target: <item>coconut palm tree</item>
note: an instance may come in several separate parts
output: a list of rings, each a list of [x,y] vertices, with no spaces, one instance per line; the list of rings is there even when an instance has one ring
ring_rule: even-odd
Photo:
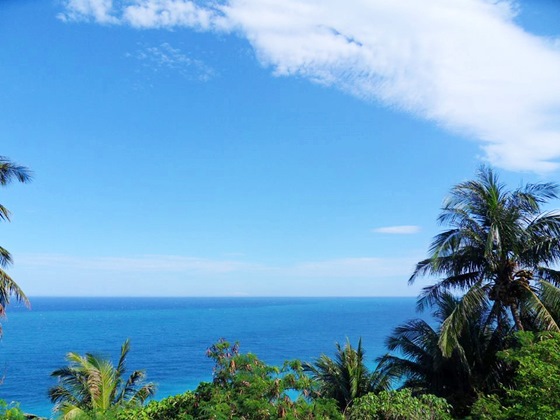
[[[5,307],[9,304],[11,295],[12,296],[28,305],[30,304],[24,293],[17,284],[3,269],[12,263],[12,258],[10,253],[4,248],[0,246],[0,316],[5,315]],[[0,186],[5,186],[15,180],[24,183],[31,180],[31,173],[28,168],[15,164],[5,157],[0,156]],[[0,220],[10,221],[10,213],[7,208],[0,204]]]
[[[461,183],[452,188],[450,196],[446,199],[438,221],[451,227],[435,237],[431,245],[429,257],[418,263],[410,279],[410,283],[423,276],[436,276],[441,277],[436,283],[423,289],[418,301],[419,310],[434,303],[446,291],[465,291],[462,299],[442,325],[438,343],[447,358],[457,346],[458,333],[471,315],[486,305],[491,305],[488,323],[496,322],[498,327],[506,330],[512,322],[516,329],[534,328],[559,331],[552,308],[560,301],[560,273],[552,268],[560,259],[560,212],[542,212],[542,206],[550,200],[558,197],[558,186],[553,183],[528,184],[512,191],[507,190],[490,168],[481,167],[476,180]]]
[[[343,411],[352,404],[354,399],[365,395],[370,392],[375,392],[388,389],[389,383],[375,372],[371,373],[365,364],[365,355],[360,338],[357,348],[353,348],[348,340],[343,348],[339,343],[336,343],[336,352],[334,360],[323,354],[313,363],[307,363],[303,365],[305,371],[310,373],[318,388],[318,394],[322,397],[335,399],[339,407]]]
[[[403,388],[408,388],[417,393],[433,394],[447,399],[459,412],[474,401],[479,393],[485,393],[498,389],[508,372],[504,368],[503,363],[496,357],[496,353],[504,348],[505,338],[510,331],[487,325],[488,308],[480,307],[463,325],[458,337],[458,344],[449,357],[445,357],[438,344],[441,326],[461,302],[448,292],[437,297],[432,307],[432,316],[438,326],[434,327],[422,319],[411,320],[397,327],[386,340],[386,344],[391,353],[379,359],[378,374],[398,379]]]
[[[126,340],[121,348],[120,356],[116,369],[110,361],[88,353],[84,356],[71,352],[67,354],[68,366],[54,371],[51,375],[58,378],[58,384],[49,390],[49,396],[52,402],[56,404],[54,410],[62,413],[64,419],[71,419],[89,412],[102,413],[112,408],[131,405],[140,405],[149,397],[155,394],[155,385],[151,383],[144,383],[145,375],[143,371],[134,371],[124,382],[125,361],[130,348],[129,340]]]

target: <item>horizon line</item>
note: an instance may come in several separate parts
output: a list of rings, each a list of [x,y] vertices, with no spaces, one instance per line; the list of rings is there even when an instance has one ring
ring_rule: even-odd
[[[318,295],[297,295],[293,296],[287,295],[257,295],[253,296],[237,295],[183,295],[176,296],[172,295],[164,295],[160,296],[154,295],[109,295],[105,296],[101,295],[92,296],[88,295],[34,295],[26,297],[30,300],[34,298],[163,298],[167,299],[172,298],[231,298],[235,299],[238,298],[242,299],[253,298],[279,298],[283,299],[296,298],[407,298],[418,297],[415,295],[328,295],[324,296]],[[13,302],[17,304],[22,302]]]

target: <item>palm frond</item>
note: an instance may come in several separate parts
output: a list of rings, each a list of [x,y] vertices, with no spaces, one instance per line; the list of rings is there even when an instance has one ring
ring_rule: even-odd
[[[11,255],[7,250],[0,246],[0,267],[5,267],[10,264],[12,263],[12,259]]]
[[[344,347],[336,342],[336,350],[334,360],[325,355],[320,356],[314,363],[304,363],[303,366],[304,371],[309,372],[312,379],[317,385],[321,396],[332,398],[336,400],[339,406],[343,410],[352,403],[354,399],[364,395],[373,390],[372,388],[376,383],[365,363],[365,354],[363,350],[361,339],[360,338],[357,348],[353,348],[348,339]]]
[[[421,312],[427,308],[435,305],[437,307],[436,303],[450,292],[456,290],[461,290],[469,287],[480,281],[481,277],[481,273],[477,271],[446,277],[433,285],[427,286],[423,288],[418,297],[416,305],[416,309]]]
[[[479,282],[478,284],[470,288],[457,305],[453,311],[446,320],[442,323],[438,343],[444,357],[450,357],[454,349],[460,348],[459,337],[464,325],[473,315],[480,311],[480,307],[488,307],[488,300],[485,290]]]
[[[122,374],[124,373],[125,359],[131,346],[127,339],[121,348],[121,355],[117,368],[108,360],[90,353],[83,355],[71,352],[66,355],[68,366],[53,371],[51,375],[58,378],[58,385],[48,390],[51,401],[56,403],[55,411],[62,412],[76,408],[82,410],[99,410],[104,411],[113,406],[128,404],[142,404],[148,397],[153,395],[155,391],[155,385],[151,383],[142,384],[145,378],[144,372],[140,371],[133,372],[123,386]]]
[[[523,301],[523,312],[532,314],[533,318],[533,322],[537,325],[540,330],[553,331],[559,332],[560,329],[550,309],[558,306],[560,299],[560,289],[545,281],[539,281],[539,285],[540,291],[539,296],[528,286],[524,286],[525,290],[525,295]],[[549,307],[546,303],[550,305]]]
[[[128,402],[132,404],[141,404],[148,398],[154,395],[156,390],[155,384],[152,383],[144,384],[146,376],[144,371],[138,371],[133,372],[129,377],[120,394],[116,399],[116,403],[122,404],[124,402]]]
[[[541,279],[546,281],[557,287],[560,287],[560,271],[556,270],[546,267],[539,267],[538,270],[538,274]]]
[[[0,185],[6,185],[14,179],[24,183],[30,181],[32,177],[31,171],[27,168],[23,166],[18,165],[12,162],[7,158],[3,156],[0,156]]]
[[[0,220],[3,221],[10,221],[10,212],[7,208],[0,204]]]
[[[23,291],[11,277],[4,271],[0,268],[0,305],[3,307],[10,303],[10,298],[13,297],[18,301],[24,303],[28,307],[31,305],[27,297]]]
[[[539,293],[539,297],[541,301],[557,321],[560,320],[560,288],[556,284],[552,284],[549,282],[542,280],[538,282],[540,287]]]

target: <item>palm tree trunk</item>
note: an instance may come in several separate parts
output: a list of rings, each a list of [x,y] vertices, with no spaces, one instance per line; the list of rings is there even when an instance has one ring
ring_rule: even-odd
[[[521,319],[517,302],[515,302],[508,305],[510,306],[510,310],[514,320],[517,331],[523,331],[524,329]]]

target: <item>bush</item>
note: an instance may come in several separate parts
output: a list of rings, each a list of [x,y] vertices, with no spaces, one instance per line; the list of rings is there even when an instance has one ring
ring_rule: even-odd
[[[0,419],[19,420],[25,420],[26,417],[19,407],[18,403],[8,403],[4,400],[0,400]]]
[[[514,368],[514,375],[512,384],[501,389],[500,393],[482,397],[473,405],[471,418],[482,418],[527,419],[531,418],[554,419],[560,418],[560,334],[547,332],[543,333],[519,332],[515,336],[517,342],[514,347],[499,353],[499,357]]]
[[[152,401],[144,407],[126,409],[119,412],[116,417],[117,420],[166,420],[170,419],[185,420],[190,420],[194,418],[190,413],[194,412],[195,394],[189,391],[183,394],[168,397],[160,401]]]
[[[237,344],[232,345],[222,340],[208,349],[207,354],[215,362],[213,383],[201,383],[196,391],[196,406],[192,414],[195,419],[232,419],[237,418],[259,420],[284,418],[289,419],[342,419],[334,400],[326,399],[312,400],[307,396],[311,395],[311,379],[304,374],[302,364],[298,361],[286,362],[281,368],[264,364],[255,354],[241,354]]]
[[[343,419],[334,400],[326,399],[311,400],[311,379],[304,374],[302,365],[299,361],[287,362],[281,368],[266,364],[250,353],[241,355],[237,344],[232,345],[222,340],[208,349],[207,354],[215,363],[212,383],[202,382],[195,391],[167,398],[161,401],[153,401],[144,407],[123,409],[117,413],[116,420],[159,420],[226,419],[265,420],[272,419],[309,420],[313,419],[328,420]]]
[[[443,399],[429,394],[416,397],[412,395],[411,390],[405,389],[397,391],[383,391],[378,394],[371,393],[355,400],[353,405],[347,410],[347,415],[350,420],[372,420],[376,419],[391,420],[443,420],[452,419],[451,414],[451,406]]]
[[[491,394],[492,395],[483,396],[478,399],[473,405],[471,409],[470,419],[485,420],[496,420],[507,419],[507,413],[504,411],[507,411],[501,404],[497,395]]]

